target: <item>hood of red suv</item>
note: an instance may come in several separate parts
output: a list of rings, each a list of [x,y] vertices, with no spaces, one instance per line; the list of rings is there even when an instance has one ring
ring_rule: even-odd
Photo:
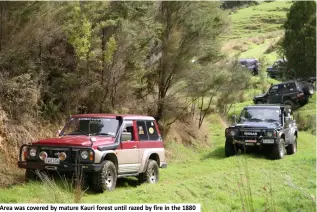
[[[44,139],[34,142],[33,143],[33,144],[38,145],[60,146],[91,146],[91,143],[90,138],[92,137],[86,136],[75,136],[71,135],[73,136],[60,136],[62,137]],[[114,143],[114,138],[112,137],[99,136],[95,136],[93,137],[97,139],[96,140],[93,144],[94,146],[105,145]]]

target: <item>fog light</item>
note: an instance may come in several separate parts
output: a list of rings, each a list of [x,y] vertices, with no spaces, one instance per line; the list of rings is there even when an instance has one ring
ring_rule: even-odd
[[[35,148],[31,148],[30,152],[30,156],[35,157],[36,155],[37,149]]]
[[[59,160],[64,161],[67,157],[67,156],[65,152],[63,152],[59,153],[59,157],[58,155]]]
[[[43,152],[40,152],[39,157],[43,162],[47,157],[47,153],[45,151],[41,151]]]
[[[86,151],[82,151],[81,154],[81,158],[85,160],[88,158],[88,152]]]

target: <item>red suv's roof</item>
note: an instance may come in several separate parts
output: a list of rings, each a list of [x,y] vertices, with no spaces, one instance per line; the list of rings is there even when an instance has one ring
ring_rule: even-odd
[[[75,118],[84,117],[101,118],[116,118],[118,116],[122,117],[124,119],[143,119],[154,120],[154,118],[150,116],[141,115],[125,114],[76,114],[71,116]]]

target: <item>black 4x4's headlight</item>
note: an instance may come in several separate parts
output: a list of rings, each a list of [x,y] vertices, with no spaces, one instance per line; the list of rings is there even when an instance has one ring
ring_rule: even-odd
[[[276,137],[277,133],[275,130],[274,131],[270,131],[266,132],[266,136],[271,137]]]
[[[232,137],[237,135],[237,131],[238,130],[234,129],[227,128],[225,132],[225,136],[228,137]]]

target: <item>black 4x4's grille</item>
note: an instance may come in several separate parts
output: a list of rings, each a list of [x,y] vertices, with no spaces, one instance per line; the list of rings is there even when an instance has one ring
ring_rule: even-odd
[[[239,131],[239,136],[244,137],[255,137],[264,136],[265,134],[264,132],[258,131],[253,131],[250,130],[246,131]]]

